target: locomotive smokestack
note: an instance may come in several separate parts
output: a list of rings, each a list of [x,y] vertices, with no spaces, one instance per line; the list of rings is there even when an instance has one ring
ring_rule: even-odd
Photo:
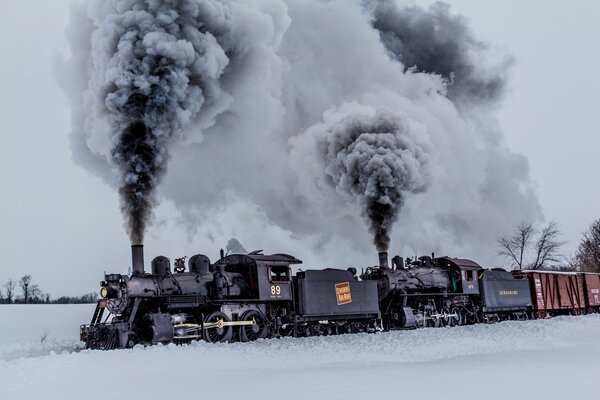
[[[382,268],[388,268],[388,253],[386,252],[380,252],[378,253],[379,259],[379,266]]]
[[[132,273],[135,275],[144,275],[144,265],[143,248],[142,244],[131,245],[132,253]]]

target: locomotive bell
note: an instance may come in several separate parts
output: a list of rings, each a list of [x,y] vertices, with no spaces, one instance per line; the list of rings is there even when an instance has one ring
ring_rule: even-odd
[[[136,244],[131,246],[132,252],[132,271],[133,275],[144,275],[144,265],[143,248],[143,244]]]

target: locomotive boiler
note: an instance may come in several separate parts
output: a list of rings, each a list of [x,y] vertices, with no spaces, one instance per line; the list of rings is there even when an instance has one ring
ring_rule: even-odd
[[[225,255],[221,251],[221,258],[212,265],[207,255],[198,254],[188,259],[188,268],[186,272],[184,258],[176,259],[173,272],[168,258],[161,256],[155,257],[151,264],[151,273],[144,272],[143,245],[132,245],[132,275],[108,274],[101,283],[100,298],[90,324],[81,326],[80,335],[88,348],[106,349],[131,347],[139,343],[144,344],[178,342],[200,339],[214,342],[232,340],[234,329],[238,339],[244,342],[268,336],[269,330],[276,331],[284,325],[292,297],[290,265],[302,262],[287,254],[265,255],[256,252],[245,255]],[[103,321],[105,310],[110,315]]]
[[[388,253],[379,253],[379,267],[369,268],[360,277],[364,280],[374,280],[378,282],[380,306],[385,329],[450,326],[511,318],[524,318],[531,306],[525,282],[516,279],[508,272],[504,271],[504,276],[501,271],[488,272],[473,260],[447,257],[421,256],[414,260],[406,259],[396,256],[392,258],[392,267],[388,266]],[[487,288],[487,296],[482,292],[482,288]]]

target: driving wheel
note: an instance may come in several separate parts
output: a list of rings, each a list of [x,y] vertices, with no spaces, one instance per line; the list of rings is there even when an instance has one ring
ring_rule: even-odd
[[[267,323],[265,319],[261,313],[255,310],[250,310],[241,315],[241,321],[251,321],[255,322],[251,325],[244,325],[239,327],[240,336],[241,342],[247,342],[252,341],[266,337],[268,333],[268,328]]]
[[[227,342],[231,340],[232,336],[232,327],[223,325],[225,323],[231,321],[224,313],[220,312],[213,312],[206,317],[204,323],[212,325],[216,323],[218,325],[207,328],[203,330],[203,337],[205,341],[214,343],[219,342]]]

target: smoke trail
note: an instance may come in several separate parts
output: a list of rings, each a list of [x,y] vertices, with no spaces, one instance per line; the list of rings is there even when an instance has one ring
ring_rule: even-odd
[[[78,162],[113,183],[109,174],[119,170],[117,186],[129,183],[127,207],[137,199],[150,202],[139,209],[150,210],[160,181],[159,195],[171,200],[174,207],[165,217],[174,222],[173,210],[182,212],[179,222],[190,226],[195,241],[211,247],[234,236],[246,244],[256,241],[276,243],[290,253],[305,254],[307,263],[369,262],[369,236],[376,235],[379,248],[394,228],[390,248],[409,252],[411,247],[481,257],[483,262],[493,262],[495,236],[522,220],[535,220],[541,215],[525,158],[508,150],[490,111],[478,106],[493,104],[501,96],[508,61],[487,59],[489,47],[477,40],[462,18],[452,15],[446,6],[438,4],[428,9],[400,6],[396,1],[344,0],[233,0],[143,1],[102,2],[76,9],[72,17],[70,38],[73,56],[64,75],[73,108],[72,150]],[[139,142],[121,142],[124,133],[147,138]],[[116,93],[113,103],[106,100],[109,93]],[[149,213],[134,218],[147,222]],[[373,234],[364,228],[365,218]],[[375,230],[372,221],[384,228]]]
[[[112,159],[120,171],[120,189],[122,208],[132,243],[141,243],[151,209],[155,202],[154,193],[166,168],[169,141],[181,133],[182,128],[220,93],[218,81],[229,61],[217,39],[207,28],[224,25],[226,14],[221,4],[212,2],[172,1],[145,2],[140,0],[115,3],[96,33],[100,38],[92,52],[106,51],[106,69],[99,68],[105,75],[101,94],[112,126],[115,131]]]
[[[359,201],[363,214],[368,220],[374,243],[379,251],[388,251],[391,229],[405,201],[406,192],[418,193],[426,190],[429,183],[428,161],[429,157],[425,149],[419,145],[412,139],[409,125],[404,117],[382,110],[377,110],[373,116],[353,114],[342,119],[335,125],[326,130],[327,149],[324,155],[325,172],[331,179],[337,192],[351,201]]]
[[[488,50],[485,44],[474,37],[464,17],[450,14],[450,5],[438,1],[427,10],[416,6],[400,7],[394,0],[376,1],[373,7],[373,27],[379,31],[382,42],[391,54],[408,68],[415,67],[417,71],[438,74],[448,81],[448,94],[450,98],[471,102],[484,100],[489,101],[497,100],[503,92],[505,85],[507,68],[513,60],[507,57],[488,71],[484,66],[483,54]]]
[[[495,254],[495,236],[521,219],[535,220],[540,214],[525,158],[514,154],[502,144],[502,135],[487,108],[480,108],[479,104],[489,104],[501,91],[492,91],[482,97],[476,84],[503,78],[505,64],[484,60],[488,69],[480,67],[479,60],[488,57],[484,47],[458,47],[459,55],[451,65],[466,66],[459,75],[436,71],[406,69],[384,44],[380,31],[373,27],[376,9],[365,8],[364,2],[341,0],[315,1],[288,0],[286,14],[293,21],[285,31],[277,51],[279,58],[269,61],[271,79],[235,92],[232,108],[240,118],[221,118],[210,130],[204,143],[179,149],[173,163],[177,175],[170,173],[164,181],[169,194],[190,224],[205,223],[223,207],[233,215],[243,215],[243,225],[238,219],[222,218],[214,223],[229,237],[234,235],[248,244],[257,237],[240,226],[261,226],[261,237],[284,244],[290,252],[309,253],[314,263],[367,262],[372,234],[363,228],[365,217],[370,228],[371,221],[366,213],[365,196],[353,195],[341,188],[325,170],[330,167],[325,161],[333,127],[351,115],[373,117],[378,110],[400,111],[409,122],[410,137],[425,150],[430,160],[419,165],[428,185],[426,191],[414,197],[411,190],[400,191],[404,205],[395,209],[398,219],[386,221],[395,234],[390,243],[391,248],[412,253],[411,247],[479,257],[485,262],[492,262],[489,254]],[[416,32],[427,32],[430,17],[406,27]],[[414,48],[417,53],[428,51],[424,41]],[[401,19],[389,21],[392,26],[411,18],[401,15]],[[289,233],[289,241],[279,241],[283,230]],[[202,174],[185,173],[190,169],[202,169]],[[280,13],[274,20],[284,19]],[[207,192],[205,187],[218,188]],[[431,14],[431,9],[421,12]]]
[[[100,152],[119,173],[118,183],[122,209],[131,243],[142,243],[147,223],[156,202],[156,189],[165,172],[172,142],[185,136],[187,130],[193,127],[196,142],[202,140],[201,131],[214,124],[214,118],[231,104],[230,96],[222,89],[222,80],[226,77],[227,69],[235,61],[236,55],[243,52],[238,46],[244,46],[244,41],[236,38],[231,28],[232,12],[224,3],[212,0],[165,0],[157,1],[131,0],[119,1],[100,1],[89,5],[87,21],[81,24],[80,33],[74,28],[73,36],[80,34],[86,35],[90,41],[86,42],[79,37],[73,37],[73,53],[87,56],[87,60],[75,59],[72,66],[80,74],[89,74],[85,87],[83,109],[76,110],[88,115],[79,122],[76,134],[85,137],[84,146],[97,159]],[[92,147],[100,141],[100,149]]]
[[[431,183],[430,138],[423,126],[409,119],[406,115],[384,109],[352,103],[348,103],[326,112],[322,121],[311,127],[291,141],[291,162],[299,170],[304,169],[305,173],[299,183],[303,190],[312,192],[307,201],[315,197],[319,203],[321,194],[326,198],[334,198],[339,208],[344,208],[344,204],[355,204],[368,225],[373,241],[378,251],[387,251],[390,243],[390,233],[407,199],[413,194],[426,192]],[[322,207],[328,206],[323,202]]]

